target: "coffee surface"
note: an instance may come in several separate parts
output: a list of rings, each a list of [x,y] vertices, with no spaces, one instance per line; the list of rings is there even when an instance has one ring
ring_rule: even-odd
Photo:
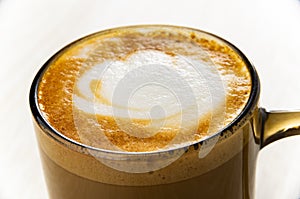
[[[153,27],[151,28],[126,28],[106,31],[92,35],[73,44],[61,52],[49,65],[42,77],[38,89],[38,104],[43,115],[50,125],[59,132],[75,141],[94,147],[118,151],[138,152],[163,150],[193,143],[219,131],[235,119],[244,107],[249,97],[251,89],[251,78],[246,66],[238,54],[220,40],[206,34],[192,30],[183,30],[174,27],[170,28]]]

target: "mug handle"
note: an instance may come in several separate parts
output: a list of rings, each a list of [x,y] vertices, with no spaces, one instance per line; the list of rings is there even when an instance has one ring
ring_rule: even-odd
[[[291,136],[296,135],[300,135],[300,110],[286,111],[267,111],[263,108],[259,109],[260,124],[259,126],[261,127],[260,132],[261,132],[260,137],[261,135],[260,144],[261,148],[262,148],[271,143],[280,139]]]

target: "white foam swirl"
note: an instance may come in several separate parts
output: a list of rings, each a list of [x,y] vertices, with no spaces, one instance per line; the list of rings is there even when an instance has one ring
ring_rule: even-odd
[[[77,88],[73,98],[75,107],[87,113],[123,119],[151,120],[151,123],[147,125],[147,130],[152,129],[152,132],[144,135],[136,134],[132,130],[133,136],[149,137],[162,127],[167,128],[179,128],[185,132],[191,132],[189,130],[197,128],[199,118],[220,109],[225,103],[226,93],[225,95],[223,84],[215,67],[207,65],[203,62],[197,61],[181,56],[171,55],[155,50],[144,50],[133,53],[122,60],[107,60],[91,68],[82,75],[77,82]]]

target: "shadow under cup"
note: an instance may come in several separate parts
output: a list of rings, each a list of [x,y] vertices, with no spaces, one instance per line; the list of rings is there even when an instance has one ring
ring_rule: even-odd
[[[254,68],[245,56],[234,46],[221,38],[199,30],[195,30],[221,41],[227,45],[237,53],[245,63],[251,76],[251,92],[247,103],[241,113],[228,125],[221,131],[194,144],[173,149],[154,152],[119,152],[95,148],[74,141],[63,135],[50,126],[39,109],[37,99],[37,89],[42,76],[52,59],[56,59],[57,53],[43,66],[34,79],[30,92],[30,105],[34,120],[34,124],[47,185],[50,198],[74,199],[90,198],[144,198],[224,198],[237,199],[253,197],[256,158],[260,147],[261,118],[258,103],[260,86],[258,76]]]

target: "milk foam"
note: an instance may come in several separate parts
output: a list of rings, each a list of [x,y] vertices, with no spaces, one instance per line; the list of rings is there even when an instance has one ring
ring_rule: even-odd
[[[133,53],[123,59],[117,60],[107,60],[101,63],[95,65],[85,72],[76,82],[76,88],[73,97],[74,106],[78,109],[86,113],[104,116],[110,116],[119,121],[119,127],[126,130],[126,132],[137,137],[150,137],[162,129],[180,129],[181,133],[193,135],[197,129],[200,118],[209,115],[212,120],[210,126],[218,125],[222,122],[226,97],[226,83],[215,67],[203,62],[179,55],[172,55],[156,50],[141,50]],[[128,128],[122,128],[123,124],[130,126],[130,121],[146,121],[147,125],[143,125],[142,128],[147,129],[147,133],[136,132],[132,126]]]

